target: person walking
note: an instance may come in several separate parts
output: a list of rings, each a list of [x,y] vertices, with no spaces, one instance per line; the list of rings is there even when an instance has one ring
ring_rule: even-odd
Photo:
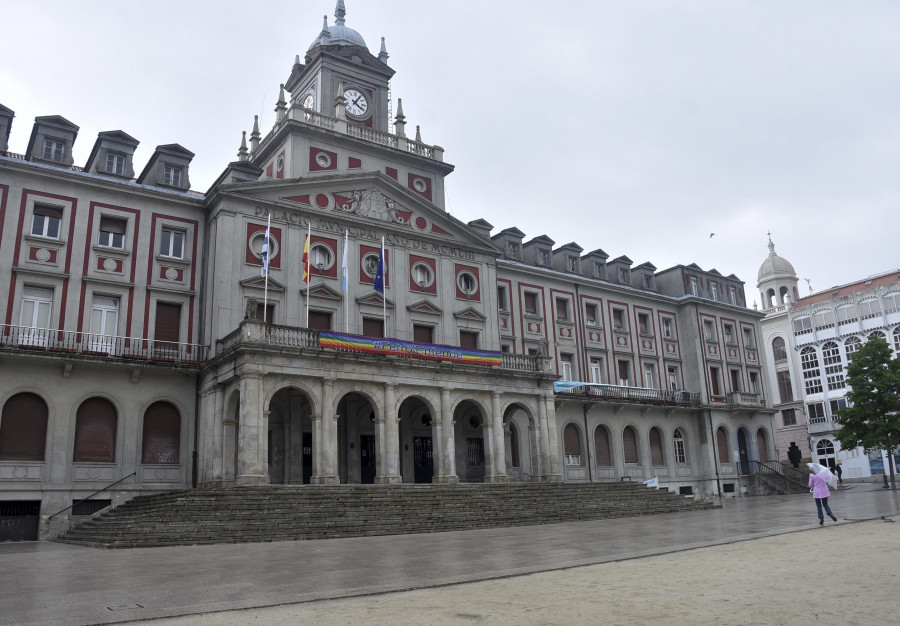
[[[838,522],[836,518],[829,507],[828,500],[830,493],[828,486],[828,481],[833,476],[828,469],[813,463],[808,464],[813,473],[809,477],[809,486],[816,503],[819,522],[819,526],[824,524],[823,506],[825,511],[833,521]]]
[[[834,473],[835,473],[838,479],[838,483],[842,485],[842,472],[841,463],[839,460],[834,469]]]

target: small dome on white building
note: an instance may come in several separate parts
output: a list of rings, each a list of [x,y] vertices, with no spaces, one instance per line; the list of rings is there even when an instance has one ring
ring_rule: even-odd
[[[344,17],[346,13],[343,0],[338,0],[335,12],[335,24],[331,26],[327,26],[327,15],[323,25],[323,29],[307,50],[311,50],[319,46],[327,45],[348,46],[359,46],[368,50],[367,46],[362,36],[356,31],[346,26]]]
[[[770,238],[768,243],[769,255],[761,265],[758,274],[758,284],[763,310],[771,309],[777,306],[795,302],[799,297],[797,285],[798,278],[794,268],[791,263],[776,253],[774,244]]]

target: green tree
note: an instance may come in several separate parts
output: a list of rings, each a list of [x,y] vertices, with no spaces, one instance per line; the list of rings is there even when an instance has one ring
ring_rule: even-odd
[[[840,441],[842,448],[847,449],[862,446],[868,451],[877,450],[888,450],[891,486],[896,490],[895,471],[892,452],[900,445],[900,359],[893,357],[893,350],[885,340],[876,336],[872,336],[854,353],[847,369],[847,383],[850,389],[846,396],[851,405],[838,412],[837,422],[840,428],[835,434],[835,438]]]

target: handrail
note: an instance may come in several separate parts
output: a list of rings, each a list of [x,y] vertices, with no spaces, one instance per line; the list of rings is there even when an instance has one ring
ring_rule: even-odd
[[[774,462],[758,462],[760,466],[779,474],[787,480],[806,488],[809,474],[798,469],[786,466],[782,463]]]
[[[57,515],[63,512],[72,508],[78,504],[87,500],[98,494],[103,492],[119,483],[120,483],[129,478],[136,475],[137,472],[133,472],[125,477],[79,500],[75,502],[71,505],[53,514],[48,517],[48,521]]]

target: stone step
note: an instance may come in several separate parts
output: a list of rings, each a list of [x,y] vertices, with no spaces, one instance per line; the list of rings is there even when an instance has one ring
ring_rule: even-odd
[[[664,491],[649,489],[639,484],[620,483],[566,484],[537,484],[478,485],[280,486],[240,487],[227,489],[187,490],[141,496],[69,530],[59,541],[105,547],[123,547],[294,540],[429,532],[541,524],[707,509],[713,506]]]

